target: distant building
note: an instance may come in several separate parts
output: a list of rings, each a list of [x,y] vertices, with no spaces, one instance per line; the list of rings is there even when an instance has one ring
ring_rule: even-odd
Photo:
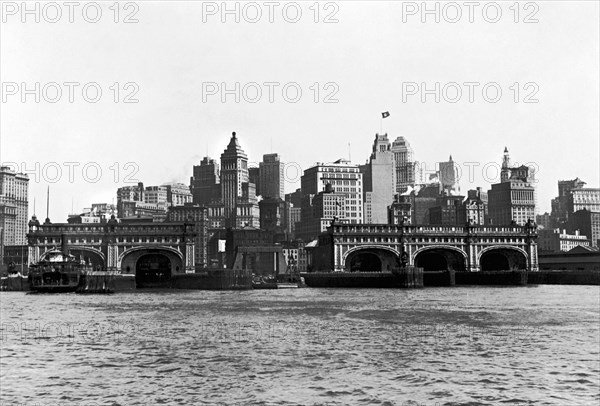
[[[583,234],[589,237],[591,241],[591,246],[596,247],[600,247],[600,212],[594,212],[586,209],[582,209],[573,213],[569,216],[568,227],[568,231],[572,233],[578,230]]]
[[[5,246],[16,245],[27,245],[27,240],[26,235],[28,230],[27,226],[28,218],[28,185],[29,179],[27,175],[22,173],[17,173],[7,166],[2,166],[0,169],[0,226],[3,230],[3,241]]]
[[[144,200],[143,198],[144,203],[167,207],[168,205],[167,190],[166,186],[147,186],[144,191]]]
[[[538,248],[540,251],[553,252],[557,252],[561,251],[566,252],[578,246],[589,247],[590,243],[589,239],[584,235],[580,235],[579,230],[576,230],[574,234],[568,234],[566,230],[554,229],[542,229],[538,231]]]
[[[117,209],[114,204],[104,203],[94,203],[90,209],[84,209],[84,212],[77,214],[70,214],[68,217],[67,222],[72,224],[91,223],[101,223],[106,222],[111,219],[111,215],[117,217]]]
[[[466,222],[470,222],[471,225],[484,225],[488,224],[488,198],[487,193],[482,191],[483,190],[479,187],[468,191],[467,197],[462,204],[464,213],[461,218]]]
[[[412,200],[411,196],[407,195],[396,195],[393,203],[389,206],[388,211],[388,224],[402,224],[403,222],[408,225],[412,223],[412,206],[411,202]]]
[[[438,197],[440,197],[440,183],[432,183],[417,188],[410,192],[412,212],[411,220],[413,225],[426,225],[430,224],[430,210],[434,207],[438,205]]]
[[[249,182],[255,184],[256,190],[256,195],[261,197],[262,193],[262,187],[260,181],[260,169],[257,167],[249,167],[248,171],[249,177]]]
[[[179,183],[144,187],[144,184],[141,182],[134,186],[130,186],[122,187],[117,190],[117,210],[118,218],[145,217],[150,217],[155,221],[164,221],[166,217],[167,207],[181,205],[192,202],[192,195],[187,186]]]
[[[286,202],[279,198],[265,198],[258,202],[260,214],[260,228],[265,230],[277,232],[284,232],[287,226],[286,211]]]
[[[501,173],[501,182],[497,184],[493,184],[488,192],[489,205],[488,207],[490,220],[493,225],[509,225],[513,222],[519,225],[525,225],[529,219],[535,219],[536,211],[536,201],[535,178],[532,168],[525,166],[516,167],[514,168],[510,166],[510,160],[508,151],[505,147]]]
[[[558,181],[558,196],[551,201],[552,213],[552,226],[557,226],[565,224],[568,220],[568,215],[569,211],[568,204],[568,197],[573,189],[574,190],[583,189],[586,183],[578,178],[571,180],[564,180]]]
[[[167,217],[167,221],[172,222],[193,223],[196,236],[194,243],[194,252],[196,269],[209,267],[208,248],[208,241],[210,236],[209,229],[209,211],[207,207],[187,202],[183,205],[169,207]]]
[[[172,184],[165,184],[166,189],[167,193],[167,201],[170,206],[181,206],[188,203],[192,203],[193,197],[191,192],[189,186],[181,183],[174,183]]]
[[[463,226],[466,221],[466,213],[464,210],[463,204],[464,196],[442,196],[437,198],[436,205],[429,210],[429,218],[430,216],[429,224],[434,225]]]
[[[552,223],[550,214],[546,212],[546,213],[540,215],[536,215],[536,217],[535,221],[537,224],[539,229],[547,229],[552,228]]]
[[[308,195],[304,197],[300,222],[296,223],[295,237],[307,241],[311,241],[315,239],[330,226],[333,221],[349,223],[352,220],[348,216],[346,200],[347,200],[347,193],[335,191],[332,185],[327,184],[325,190],[315,195]]]
[[[243,226],[255,227],[259,227],[259,211],[258,202],[256,196],[256,185],[249,182],[248,157],[239,144],[236,134],[234,131],[227,147],[221,156],[221,192],[225,218],[227,227],[245,227]]]
[[[190,190],[192,194],[192,200],[194,204],[205,205],[213,202],[217,202],[221,201],[221,190],[219,165],[215,160],[208,157],[204,157],[200,164],[193,167],[193,175],[190,179]]]
[[[145,218],[155,222],[165,221],[167,213],[167,205],[159,205],[146,203],[138,201],[120,201],[119,219]]]
[[[457,171],[457,167],[450,154],[448,162],[439,162],[439,178],[440,184],[442,191],[449,195],[456,195],[460,194],[460,188],[458,184],[459,176]]]
[[[401,194],[414,187],[416,182],[416,169],[417,165],[414,161],[413,152],[409,142],[402,136],[399,136],[392,144],[391,151],[394,155],[394,161],[396,173],[395,179],[396,183],[395,193]]]
[[[265,198],[271,198],[284,199],[285,196],[284,191],[284,163],[280,161],[279,155],[275,153],[263,155],[263,161],[259,163],[259,180],[260,186],[258,194]]]
[[[237,197],[235,207],[235,218],[233,223],[229,223],[230,225],[238,228],[245,227],[260,227],[260,212],[258,202],[256,195],[255,185],[253,183],[245,182],[242,185],[242,196]]]
[[[304,175],[301,178],[301,187],[303,198],[309,195],[316,195],[321,192],[325,191],[326,185],[330,184],[334,192],[345,195],[344,206],[344,216],[349,223],[363,223],[363,183],[362,174],[357,166],[344,159],[340,159],[332,163],[324,164],[318,164],[304,171]],[[302,222],[306,221],[302,216]]]
[[[364,222],[370,224],[384,224],[388,222],[388,208],[393,202],[396,189],[396,173],[394,161],[394,154],[391,150],[391,145],[386,134],[382,135],[376,133],[369,162],[359,167],[362,174],[363,182]]]

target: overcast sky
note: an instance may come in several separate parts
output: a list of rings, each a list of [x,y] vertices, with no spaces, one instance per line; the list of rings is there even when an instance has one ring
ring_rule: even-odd
[[[416,159],[432,169],[451,154],[462,170],[461,187],[463,191],[495,181],[505,145],[516,163],[534,163],[538,169],[540,212],[549,211],[559,179],[583,178],[590,187],[599,187],[599,10],[598,1],[554,1],[481,3],[472,10],[462,3],[438,3],[439,16],[422,13],[421,2],[361,1],[281,3],[271,6],[262,2],[249,4],[228,2],[232,14],[223,15],[222,2],[162,1],[120,3],[118,16],[112,2],[81,3],[72,12],[61,1],[50,6],[38,2],[40,23],[35,23],[36,14],[24,14],[20,2],[2,2],[0,77],[2,85],[0,161],[17,163],[38,174],[30,174],[30,215],[36,198],[38,217],[45,217],[45,194],[48,183],[51,191],[50,219],[54,222],[65,221],[73,203],[76,212],[95,203],[116,201],[116,189],[136,179],[149,186],[176,181],[188,184],[193,168],[206,154],[218,160],[234,130],[251,162],[260,162],[263,153],[277,152],[289,166],[286,193],[299,187],[298,166],[305,169],[317,162],[329,162],[350,155],[354,163],[364,163],[382,123],[381,112],[390,111],[382,126],[392,140],[402,134],[412,144]],[[98,87],[103,94],[93,103]],[[96,4],[103,13],[97,18]],[[432,11],[437,3],[427,2]]]

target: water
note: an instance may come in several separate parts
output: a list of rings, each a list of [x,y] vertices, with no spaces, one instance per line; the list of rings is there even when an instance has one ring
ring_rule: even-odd
[[[142,291],[109,295],[35,295],[9,291],[0,294],[2,333],[0,371],[2,404],[73,405],[239,404],[284,405],[290,404],[475,405],[597,405],[600,400],[600,331],[599,288],[586,286],[542,286],[534,287],[465,287],[398,290],[292,289],[276,291],[213,292],[199,291]]]

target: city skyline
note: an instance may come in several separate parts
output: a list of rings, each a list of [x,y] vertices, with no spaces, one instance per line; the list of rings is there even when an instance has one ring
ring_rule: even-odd
[[[35,83],[94,82],[102,86],[104,98],[96,104],[80,100],[36,103],[31,95],[24,103],[5,88],[0,127],[0,162],[24,163],[29,170],[39,163],[41,169],[55,161],[62,169],[62,176],[51,187],[50,219],[65,219],[72,206],[83,208],[94,202],[110,202],[127,175],[146,184],[188,182],[192,169],[205,155],[217,159],[231,131],[237,131],[250,161],[258,163],[264,153],[277,152],[288,165],[295,163],[304,170],[316,162],[330,162],[350,156],[353,163],[362,164],[368,159],[374,134],[384,132],[393,140],[403,135],[415,150],[415,159],[430,167],[451,155],[462,168],[465,162],[500,164],[504,146],[519,163],[535,162],[538,166],[538,201],[540,212],[549,211],[558,180],[582,178],[592,187],[599,186],[598,161],[598,34],[597,20],[598,4],[594,2],[575,3],[541,2],[536,24],[514,23],[512,11],[505,7],[502,20],[495,25],[477,18],[475,23],[421,22],[419,15],[405,16],[400,4],[378,3],[366,8],[357,2],[339,3],[334,23],[313,23],[312,10],[304,9],[304,19],[295,25],[278,19],[273,23],[221,22],[220,16],[203,16],[201,6],[181,2],[162,9],[159,3],[139,2],[138,24],[115,24],[105,20],[95,26],[85,22],[25,24],[10,18],[2,27],[2,81],[8,83],[27,83],[31,90]],[[265,82],[298,83],[304,94],[297,104],[281,99],[280,86],[273,104],[265,99],[255,103],[229,96],[225,103],[203,83],[226,83],[229,89],[259,82],[266,98]],[[464,97],[457,103],[447,102],[455,88],[449,87],[438,104],[433,94],[422,103],[423,92],[414,93],[413,84],[426,83],[424,90],[459,82]],[[47,181],[30,179],[30,217],[36,199],[38,215],[44,210]],[[121,89],[120,99],[131,92],[123,84],[132,82],[138,85],[137,104],[113,103],[111,86],[117,81]],[[485,102],[480,91],[485,83],[497,83],[504,93],[498,103]],[[103,171],[98,183],[84,182],[81,168],[93,162]],[[473,183],[460,182],[462,191],[479,186],[490,189],[479,170]],[[467,100],[466,82],[480,82],[473,104]],[[524,98],[532,93],[525,83],[537,84],[536,103],[524,103]],[[88,43],[84,35],[73,36],[71,29],[94,33],[94,43]],[[300,172],[293,182],[286,182],[286,194],[299,187]],[[65,163],[78,163],[71,184]],[[118,42],[125,35],[131,41],[112,49],[104,45]],[[513,101],[515,83],[519,83],[518,104]],[[316,36],[329,39],[315,43],[304,39]],[[314,102],[315,91],[314,83],[319,83],[318,103]],[[325,97],[334,93],[335,103],[325,103]],[[563,35],[564,26],[569,26],[570,36]],[[321,10],[322,21],[331,10]],[[380,112],[392,113],[382,121]],[[495,41],[501,29],[503,42]],[[464,36],[469,36],[469,46],[465,47]]]
[[[174,184],[180,184],[190,187],[189,176],[185,179],[180,180],[173,178],[169,181],[149,182],[144,179],[137,179],[129,183],[120,183],[116,185],[110,197],[106,196],[105,200],[91,201],[84,201],[82,205],[75,204],[75,197],[71,201],[72,207],[57,208],[53,203],[56,198],[53,194],[55,185],[50,183],[43,183],[44,188],[41,201],[36,198],[36,207],[34,207],[34,200],[31,196],[31,188],[36,186],[33,177],[29,175],[29,218],[35,213],[39,219],[46,219],[46,206],[48,189],[50,192],[49,218],[54,222],[65,222],[69,214],[77,214],[89,208],[94,204],[111,203],[117,204],[117,188],[128,186],[137,186],[138,181],[147,185],[155,185],[164,186]],[[500,160],[496,162],[488,162],[481,164],[475,161],[466,161],[466,165],[453,161],[459,173],[458,184],[462,187],[460,192],[455,194],[467,197],[467,190],[482,187],[485,191],[490,190],[492,183],[500,183],[502,163]],[[285,194],[291,193],[300,187],[300,179],[305,170],[320,164],[330,164],[336,161],[316,161],[308,167],[302,168],[295,162],[284,162],[284,183],[286,185]],[[416,179],[415,184],[432,184],[442,180],[437,178],[428,179],[429,175],[438,175],[444,171],[443,166],[449,161],[439,161],[432,164],[415,160],[417,167],[422,169],[421,180]],[[498,174],[492,177],[486,177],[490,181],[479,184],[472,182],[468,182],[468,177],[485,165],[489,166],[488,172]],[[542,210],[542,207],[550,206],[550,202],[555,198],[556,193],[550,195],[546,201],[538,199],[536,206],[540,214],[551,211],[550,207]],[[298,181],[290,183],[287,173],[288,168],[292,171],[301,170],[301,174],[297,176]],[[261,161],[255,161],[248,159],[248,168],[259,168]],[[61,210],[65,213],[64,219],[58,218],[53,218],[52,213]],[[210,159],[215,160],[221,172],[219,157],[205,156],[201,160]],[[348,161],[352,165],[359,167],[360,163],[352,161],[342,156],[338,158]],[[588,183],[585,176],[578,176],[585,182],[587,187],[596,187]],[[567,181],[567,178],[557,179],[554,183],[556,189],[557,182]],[[515,160],[513,167],[524,163]],[[398,136],[404,140],[411,142],[405,136]],[[533,162],[532,167],[534,171],[538,169]],[[278,153],[272,152],[263,155],[272,155]],[[539,179],[537,178],[533,181],[538,185]],[[198,165],[202,161],[198,161],[193,165]],[[244,144],[241,149],[248,149]],[[190,175],[194,172],[190,168]],[[369,159],[364,159],[367,164]],[[389,141],[395,141],[394,137]]]

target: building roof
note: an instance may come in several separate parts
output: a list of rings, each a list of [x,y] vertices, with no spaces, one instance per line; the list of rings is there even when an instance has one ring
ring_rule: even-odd
[[[585,253],[589,253],[590,252],[595,253],[600,252],[600,248],[598,247],[584,246],[580,246],[580,245],[575,247],[568,251],[569,254]]]

